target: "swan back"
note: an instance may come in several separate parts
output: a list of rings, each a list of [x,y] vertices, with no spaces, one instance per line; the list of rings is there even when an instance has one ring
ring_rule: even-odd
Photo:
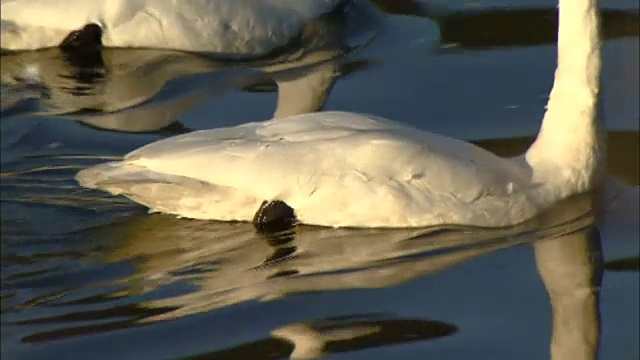
[[[306,22],[332,10],[343,0],[119,0],[62,0],[58,1],[42,0],[15,0],[2,2],[1,22],[2,48],[10,50],[31,50],[57,46],[68,33],[90,23],[99,24],[103,29],[103,45],[110,47],[127,47],[168,49],[245,56],[263,55],[283,45],[299,33]]]
[[[507,225],[532,215],[536,206],[522,199],[527,197],[527,181],[516,164],[465,142],[425,132],[374,116],[337,112],[322,112],[210,131],[195,132],[155,142],[130,153],[123,161],[81,171],[76,177],[83,186],[125,195],[153,209],[193,218],[229,220],[250,220],[264,199],[280,199],[294,208],[299,221],[309,224],[336,226],[381,227],[399,227],[447,224]]]

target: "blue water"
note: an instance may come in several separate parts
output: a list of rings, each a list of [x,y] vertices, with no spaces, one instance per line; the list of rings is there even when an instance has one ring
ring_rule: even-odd
[[[555,5],[550,1],[528,4],[497,1],[447,5],[462,12],[462,22],[444,12],[435,16],[443,32],[443,43],[433,48],[422,42],[421,24],[408,20],[372,40],[368,37],[375,24],[364,21],[349,33],[349,51],[333,60],[304,61],[282,58],[270,63],[223,64],[199,56],[166,52],[105,50],[99,59],[69,58],[54,50],[28,54],[2,54],[1,189],[1,354],[3,359],[283,359],[291,357],[360,359],[549,359],[552,331],[558,336],[556,359],[579,359],[578,348],[604,359],[636,359],[640,353],[638,255],[640,242],[637,225],[623,221],[624,213],[602,220],[587,196],[570,199],[529,222],[513,228],[492,230],[468,228],[396,230],[345,230],[299,227],[293,233],[271,238],[257,234],[249,224],[192,221],[159,214],[151,214],[125,199],[78,188],[72,176],[84,166],[122,155],[138,146],[178,133],[269,119],[278,105],[277,85],[330,71],[339,75],[322,108],[329,110],[360,111],[388,117],[431,131],[472,141],[504,156],[522,151],[537,132],[555,67],[554,29],[548,26]],[[639,90],[638,12],[618,12],[614,9],[637,9],[637,3],[606,3],[603,90],[609,138],[609,174],[638,186]],[[600,334],[599,347],[568,340],[571,334]],[[26,66],[37,64],[40,83],[19,82]],[[298,105],[312,96],[301,87],[280,102]]]

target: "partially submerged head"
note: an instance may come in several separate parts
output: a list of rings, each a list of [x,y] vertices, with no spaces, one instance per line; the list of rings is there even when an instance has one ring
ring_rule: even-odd
[[[100,25],[93,23],[89,23],[79,30],[72,31],[59,45],[60,48],[65,49],[80,49],[101,47],[102,43],[102,29]]]

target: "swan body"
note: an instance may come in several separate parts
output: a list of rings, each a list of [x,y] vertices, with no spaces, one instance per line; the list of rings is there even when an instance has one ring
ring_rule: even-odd
[[[81,185],[123,195],[156,211],[197,219],[234,220],[250,221],[263,201],[281,200],[294,209],[299,222],[310,224],[340,227],[415,227],[455,224],[497,227],[516,224],[526,220],[560,200],[575,194],[590,191],[603,176],[605,139],[599,115],[600,63],[600,39],[596,0],[560,0],[558,63],[553,87],[538,138],[524,155],[510,159],[502,158],[465,142],[422,131],[378,117],[344,112],[321,112],[186,134],[152,143],[126,155],[123,161],[100,164],[78,172],[77,179]]]
[[[245,56],[255,56],[264,55],[283,46],[302,32],[308,22],[334,9],[345,0],[189,0],[185,1],[151,0],[4,0],[1,4],[1,41],[3,50],[33,50],[58,46],[68,34],[92,23],[99,25],[102,29],[102,45],[109,47],[171,49],[176,50]]]
[[[109,163],[80,172],[78,178],[83,186],[103,188],[113,193],[121,193],[155,210],[198,219],[251,220],[263,200],[280,199],[293,208],[299,221],[310,224],[334,226],[420,226],[428,224],[461,223],[504,225],[531,215],[535,208],[523,193],[527,178],[515,164],[467,143],[406,127],[401,124],[375,117],[343,112],[320,112],[271,121],[250,123],[234,127],[194,132],[152,143],[127,155],[122,162]],[[503,212],[496,215],[495,208],[502,208]]]

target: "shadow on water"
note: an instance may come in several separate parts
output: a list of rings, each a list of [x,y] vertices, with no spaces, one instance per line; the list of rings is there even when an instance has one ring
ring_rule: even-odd
[[[607,173],[618,178],[623,179],[634,185],[640,185],[640,177],[637,164],[640,164],[640,153],[637,151],[629,151],[629,149],[640,149],[640,133],[637,131],[611,131],[608,133],[607,164]],[[525,152],[528,147],[533,143],[536,137],[514,137],[516,138],[494,139],[475,141],[475,144],[501,156],[507,157],[516,156]]]
[[[474,9],[472,4],[466,9],[449,9],[444,5],[438,5],[438,1],[426,1],[400,0],[396,1],[374,0],[374,2],[387,13],[430,17],[437,22],[440,28],[442,44],[455,44],[465,49],[484,48],[508,46],[527,46],[539,44],[554,43],[557,39],[557,26],[558,22],[557,9],[551,8],[501,8],[497,6],[490,8]],[[640,17],[637,10],[627,10],[603,8],[601,12],[603,38],[609,40],[622,37],[637,37],[640,33]]]
[[[458,329],[453,325],[436,321],[394,318],[380,314],[360,314],[319,320],[293,324],[274,330],[271,338],[240,345],[232,348],[181,358],[185,360],[226,359],[273,359],[300,358],[315,358],[330,354],[334,354],[369,349],[384,346],[390,346],[419,341],[425,341],[453,335]],[[285,340],[295,337],[299,337],[307,336],[307,342],[302,347]]]
[[[634,257],[629,257],[610,261],[605,264],[605,269],[612,271],[623,271],[640,272],[640,257],[636,256]]]
[[[433,17],[440,27],[442,43],[455,45],[461,49],[472,50],[485,50],[489,48],[527,46],[555,43],[557,39],[558,14],[556,9],[508,9],[470,10],[455,12]],[[627,10],[603,9],[601,13],[603,38],[607,40],[629,37],[637,37],[640,33],[640,17],[637,11]]]

